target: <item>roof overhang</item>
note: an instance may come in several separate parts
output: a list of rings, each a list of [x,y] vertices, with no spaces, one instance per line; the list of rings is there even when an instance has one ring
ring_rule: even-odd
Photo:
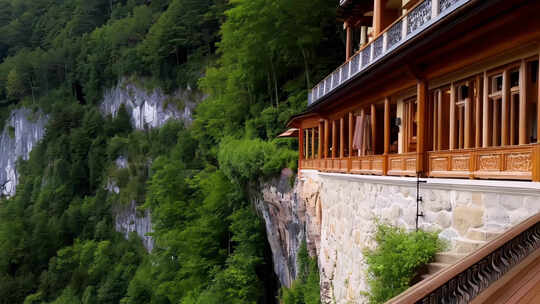
[[[297,128],[291,128],[277,136],[279,138],[285,138],[298,137],[299,133],[299,129]]]

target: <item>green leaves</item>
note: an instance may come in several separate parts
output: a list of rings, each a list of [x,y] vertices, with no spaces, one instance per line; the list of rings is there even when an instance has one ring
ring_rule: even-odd
[[[376,249],[367,251],[363,254],[366,258],[368,266],[368,282],[370,286],[370,303],[383,303],[407,289],[419,268],[428,263],[432,260],[436,253],[443,249],[443,244],[438,238],[438,233],[431,233],[420,230],[417,232],[406,232],[405,230],[391,226],[380,224],[375,236],[375,240],[378,245]]]

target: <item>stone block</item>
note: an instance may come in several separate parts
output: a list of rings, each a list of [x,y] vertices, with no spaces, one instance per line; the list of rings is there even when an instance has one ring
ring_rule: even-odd
[[[451,226],[452,222],[452,220],[451,213],[449,212],[441,211],[443,212],[439,212],[436,216],[435,223],[442,227],[443,228],[447,228]]]
[[[521,208],[510,212],[509,214],[510,218],[510,222],[512,225],[516,225],[522,222],[533,215],[535,215],[530,213],[524,208]]]
[[[508,210],[514,210],[520,208],[522,205],[522,200],[520,197],[513,195],[501,195],[499,199],[500,203],[502,207]]]
[[[485,244],[485,242],[462,239],[458,239],[457,238],[455,247],[456,245],[455,251],[460,254],[468,254],[473,252],[477,250]]]
[[[449,211],[453,208],[448,198],[440,195],[437,195],[437,199],[433,200],[429,200],[424,202],[425,207],[429,210],[434,212],[438,212],[444,210]]]
[[[472,204],[479,207],[483,207],[484,205],[483,194],[479,192],[473,192],[472,195],[471,200],[472,198]]]
[[[540,212],[540,197],[525,197],[523,200],[523,206],[531,215]]]
[[[492,240],[496,238],[496,237],[500,235],[500,231],[493,231],[482,229],[478,229],[473,228],[469,229],[466,235],[466,238],[470,240],[487,242]]]
[[[483,219],[484,211],[482,208],[471,206],[472,207],[464,206],[457,206],[453,212],[453,226],[461,235],[465,235],[465,234],[469,228],[476,228],[482,226],[484,222]]]

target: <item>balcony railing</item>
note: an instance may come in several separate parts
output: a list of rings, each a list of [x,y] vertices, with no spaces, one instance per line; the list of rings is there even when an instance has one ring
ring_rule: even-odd
[[[473,0],[425,0],[417,5],[406,14],[401,17],[391,25],[382,33],[356,53],[347,61],[315,86],[308,94],[308,105],[310,105],[337,89],[356,75],[362,72],[387,56],[407,41],[412,39],[435,23],[444,18],[465,4]],[[340,0],[340,6],[348,1],[346,0]]]

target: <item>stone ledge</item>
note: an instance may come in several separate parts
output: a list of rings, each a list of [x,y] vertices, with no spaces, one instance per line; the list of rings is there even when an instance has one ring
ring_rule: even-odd
[[[536,182],[522,181],[477,180],[471,179],[453,179],[431,178],[422,178],[421,180],[428,182],[420,185],[422,189],[461,190],[459,191],[486,192],[508,194],[515,194],[533,196],[540,196],[540,183]],[[301,170],[301,175],[328,177],[350,181],[367,182],[397,186],[401,186],[416,187],[417,179],[409,177],[379,176],[332,173],[320,172],[316,170]]]

